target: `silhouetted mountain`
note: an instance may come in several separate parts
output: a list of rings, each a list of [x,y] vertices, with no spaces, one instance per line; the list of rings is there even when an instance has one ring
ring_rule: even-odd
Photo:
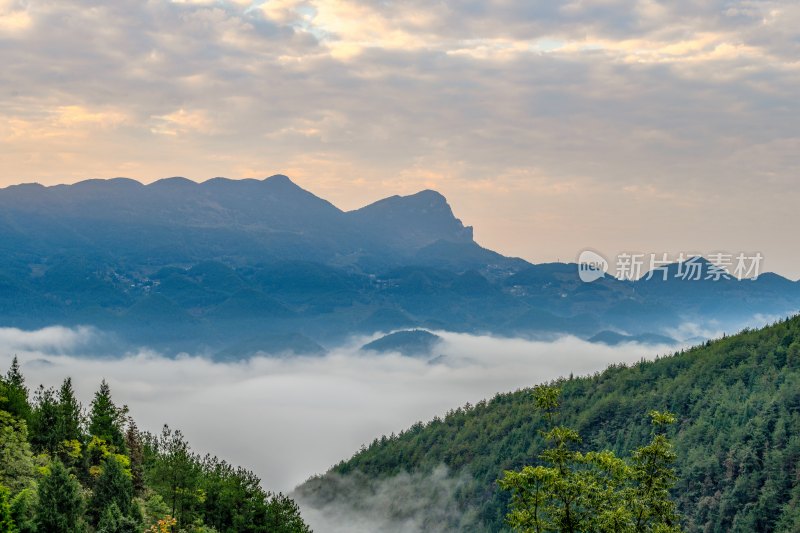
[[[454,215],[444,196],[433,190],[425,190],[409,196],[393,196],[348,213],[349,218],[366,234],[376,239],[380,239],[395,248],[407,250],[417,250],[440,240],[461,243],[473,243],[472,227],[465,227]]]
[[[635,343],[649,345],[675,345],[679,343],[676,340],[668,336],[649,333],[645,333],[637,335],[628,335],[616,332],[606,330],[596,334],[588,339],[589,342],[604,344],[612,346],[627,343]]]
[[[430,356],[435,347],[441,342],[441,337],[427,331],[418,329],[414,330],[400,331],[391,333],[364,345],[361,349],[365,351],[372,351],[380,353],[387,353],[394,352],[410,356]]]
[[[275,175],[262,181],[215,178],[199,184],[183,178],[168,178],[146,185],[129,179],[89,180],[70,185],[47,187],[33,184],[14,186],[0,190],[0,248],[26,254],[51,256],[60,253],[123,259],[130,264],[151,265],[194,262],[215,259],[239,265],[278,260],[305,260],[335,264],[373,267],[390,265],[437,241],[473,244],[471,228],[466,228],[454,216],[444,197],[432,191],[424,191],[413,196],[388,198],[359,210],[346,213],[296,185],[287,176]],[[446,255],[441,260],[458,263],[457,254],[452,257]]]
[[[90,180],[67,186],[19,185],[0,190],[0,327],[38,328],[55,324],[95,326],[130,344],[147,344],[167,352],[200,351],[230,356],[239,348],[243,354],[257,352],[260,341],[268,353],[282,347],[318,349],[341,342],[350,335],[419,328],[539,338],[567,334],[588,338],[605,330],[670,336],[684,342],[687,337],[707,337],[754,323],[753,316],[784,316],[800,309],[800,285],[774,274],[763,274],[756,280],[708,279],[710,264],[701,260],[700,280],[676,279],[683,265],[668,265],[666,281],[659,276],[632,282],[608,276],[591,283],[580,282],[575,264],[554,263],[535,265],[482,248],[472,238],[472,230],[455,217],[444,197],[433,191],[389,198],[347,213],[279,175],[262,180],[231,180],[216,178],[200,184],[183,178],[169,178],[146,185],[128,179]],[[292,341],[300,331],[311,343]]]

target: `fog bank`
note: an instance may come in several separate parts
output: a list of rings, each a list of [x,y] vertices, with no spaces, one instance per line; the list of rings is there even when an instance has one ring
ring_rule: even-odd
[[[58,386],[63,378],[70,375],[85,408],[102,378],[109,380],[116,403],[128,405],[140,428],[157,432],[164,423],[183,431],[197,452],[209,452],[256,471],[268,489],[288,491],[314,474],[321,473],[381,435],[401,431],[419,420],[426,420],[461,405],[572,373],[579,375],[602,370],[612,363],[631,362],[669,352],[668,348],[632,344],[610,347],[567,337],[548,342],[437,332],[443,339],[434,362],[392,354],[364,354],[357,349],[369,338],[358,338],[322,357],[253,358],[247,361],[219,363],[199,356],[164,357],[145,348],[131,353],[109,353],[107,358],[82,356],[100,333],[88,328],[71,329],[55,327],[32,332],[0,327],[0,371],[5,372],[13,355],[18,354],[29,387]]]

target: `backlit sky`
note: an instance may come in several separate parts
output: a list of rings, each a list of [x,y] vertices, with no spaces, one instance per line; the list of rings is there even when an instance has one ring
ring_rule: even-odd
[[[200,181],[216,176],[237,178],[286,173],[300,185],[348,210],[385,196],[432,188],[442,192],[482,245],[534,261],[572,260],[587,246],[611,255],[621,250],[647,252],[762,252],[765,267],[796,279],[800,274],[797,228],[800,224],[800,3],[792,1],[648,0],[415,0],[399,1],[297,0],[186,2],[159,0],[0,0],[0,186],[23,182],[68,183],[87,178],[125,176],[147,182],[176,174]]]

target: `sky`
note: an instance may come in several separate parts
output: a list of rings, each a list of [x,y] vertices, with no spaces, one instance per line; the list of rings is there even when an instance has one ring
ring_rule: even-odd
[[[50,184],[124,176],[147,182],[178,174],[201,182],[212,177],[255,178],[281,173],[346,210],[392,195],[432,188],[442,192],[482,245],[533,261],[572,260],[587,246],[611,256],[619,252],[763,253],[765,269],[800,278],[800,251],[792,234],[800,222],[798,176],[800,168],[800,4],[792,1],[748,0],[440,0],[373,1],[363,0],[174,1],[166,0],[0,0],[0,186],[33,181]]]

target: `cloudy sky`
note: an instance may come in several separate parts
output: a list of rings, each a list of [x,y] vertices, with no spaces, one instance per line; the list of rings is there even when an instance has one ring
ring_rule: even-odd
[[[52,185],[92,177],[127,176],[146,181],[179,174],[199,181],[214,177],[263,177],[279,172],[347,210],[388,195],[432,188],[442,191],[481,244],[535,261],[574,259],[584,246],[607,252],[763,252],[767,269],[800,278],[800,254],[792,234],[798,223],[800,152],[800,4],[791,1],[703,0],[441,0],[372,1],[362,0],[175,1],[163,0],[0,0],[0,185],[34,181]]]

